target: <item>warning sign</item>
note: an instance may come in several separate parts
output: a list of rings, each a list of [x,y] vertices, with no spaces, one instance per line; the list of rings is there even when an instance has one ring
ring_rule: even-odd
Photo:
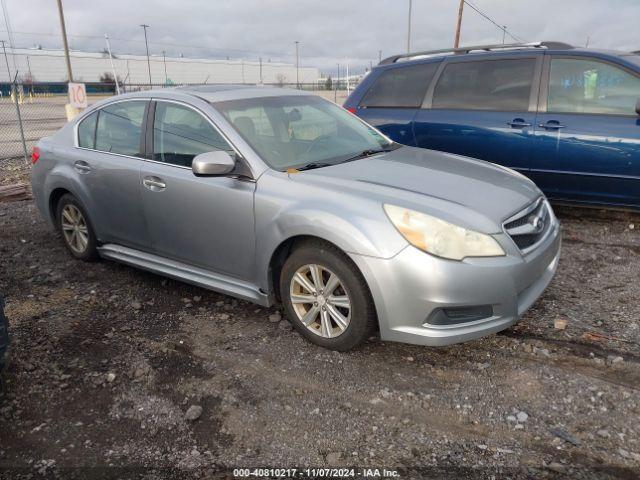
[[[69,99],[70,105],[76,108],[87,108],[87,100],[85,84],[83,83],[69,83],[68,85]]]

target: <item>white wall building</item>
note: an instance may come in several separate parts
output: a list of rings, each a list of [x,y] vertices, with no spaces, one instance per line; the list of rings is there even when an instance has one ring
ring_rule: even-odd
[[[150,57],[152,84],[165,84],[165,65],[167,80],[175,84],[190,83],[243,83],[254,84],[260,82],[260,61],[199,59],[189,58],[171,58],[154,55]],[[65,58],[63,50],[25,49],[15,49],[12,54],[8,51],[10,68],[19,70],[19,78],[25,79],[30,72],[34,82],[64,82],[67,78]],[[70,52],[74,82],[97,82],[105,72],[112,72],[108,55],[99,53],[74,51]],[[119,79],[125,83],[146,84],[149,80],[147,57],[138,55],[117,55],[113,60],[116,73]],[[296,83],[296,65],[262,61],[262,83]],[[300,66],[299,71],[299,83],[315,83],[321,77],[318,68]],[[4,68],[0,70],[0,81],[7,81],[7,72]]]

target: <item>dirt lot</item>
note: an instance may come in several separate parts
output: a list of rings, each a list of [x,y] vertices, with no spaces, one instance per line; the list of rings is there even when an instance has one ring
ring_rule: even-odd
[[[31,200],[0,205],[0,291],[4,293],[14,341],[6,393],[0,400],[0,478],[229,478],[232,467],[356,466],[400,469],[401,478],[638,478],[640,474],[640,305],[640,216],[628,214],[557,208],[563,223],[564,250],[558,274],[545,294],[519,324],[496,336],[445,348],[429,348],[380,342],[374,339],[357,351],[342,354],[325,351],[303,341],[277,312],[107,261],[87,264],[73,260],[39,216]],[[4,182],[20,177],[18,165],[4,170]],[[566,330],[553,327],[556,320],[567,320]]]

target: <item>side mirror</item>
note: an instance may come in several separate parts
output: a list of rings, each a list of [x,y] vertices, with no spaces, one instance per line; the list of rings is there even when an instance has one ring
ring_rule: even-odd
[[[640,99],[639,97],[636,103],[635,109],[637,114],[640,115]]]
[[[224,175],[230,173],[235,167],[235,160],[227,151],[218,151],[206,152],[198,155],[193,159],[192,168],[194,175],[199,176],[211,176]]]

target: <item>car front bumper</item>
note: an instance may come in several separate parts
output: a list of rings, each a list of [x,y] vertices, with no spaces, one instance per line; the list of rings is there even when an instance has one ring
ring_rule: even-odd
[[[504,329],[515,323],[540,296],[553,278],[559,261],[561,246],[560,225],[556,222],[552,230],[535,250],[523,256],[506,234],[496,236],[507,254],[503,257],[481,258],[470,258],[459,262],[441,259],[425,253],[410,245],[389,260],[356,255],[350,255],[364,275],[373,296],[378,316],[381,339],[428,346],[442,346],[472,340]],[[433,324],[434,313],[451,309],[470,309],[490,306],[491,313],[478,320],[445,324]]]

